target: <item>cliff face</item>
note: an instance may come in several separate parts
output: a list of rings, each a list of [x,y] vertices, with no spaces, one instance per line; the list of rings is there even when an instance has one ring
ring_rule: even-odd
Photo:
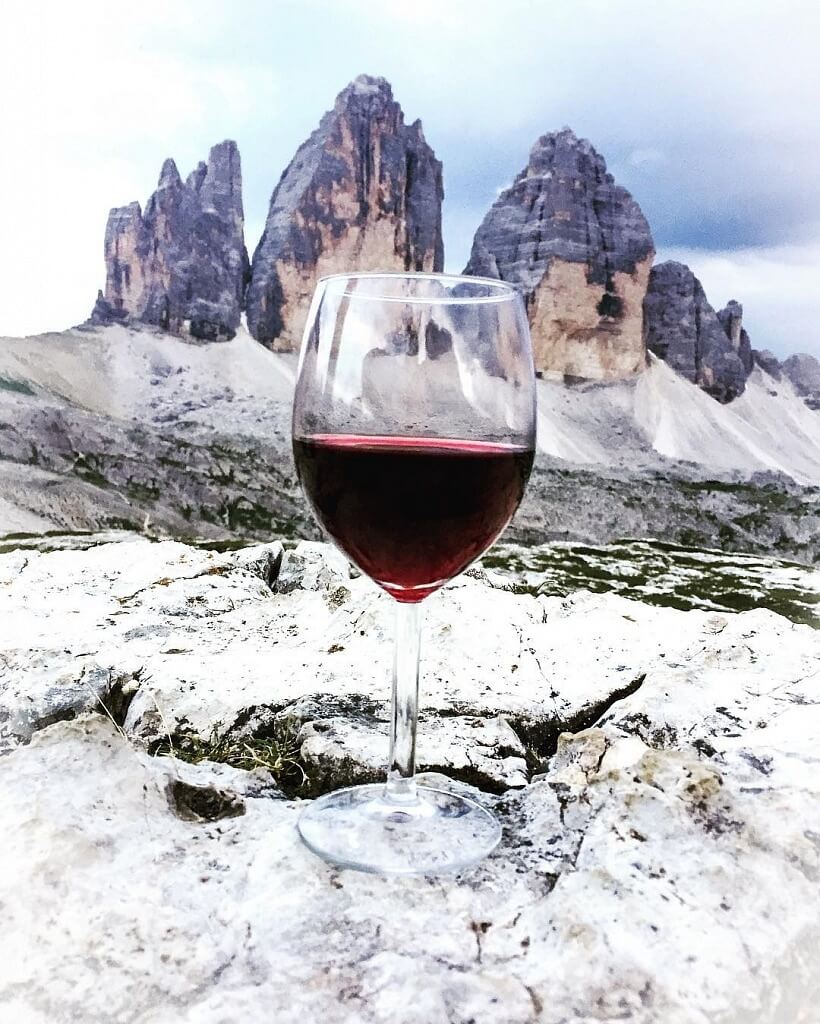
[[[143,213],[138,202],[110,211],[105,237],[106,291],[99,295],[91,319],[96,322],[131,319],[155,325],[178,335],[186,331],[196,337],[212,340],[232,337],[239,323],[249,263],[244,243],[240,160],[236,143],[227,141],[211,148],[207,164],[202,161],[183,183],[173,159],[163,163],[157,189],[150,198]]]
[[[547,376],[604,380],[626,377],[641,371],[645,364],[645,349],[642,334],[642,307],[654,250],[650,229],[637,203],[625,189],[615,184],[602,156],[586,140],[578,139],[570,129],[540,137],[531,151],[528,164],[490,210],[476,233],[466,273],[504,279],[520,288],[526,300],[537,368]]]
[[[820,362],[814,356],[804,353],[800,353],[788,357],[782,364],[782,372],[791,382],[797,394],[801,396],[809,407],[815,410],[820,410]]]
[[[741,323],[742,309],[738,303],[732,302],[718,314],[709,303],[700,282],[686,265],[671,260],[652,268],[644,308],[646,342],[648,349],[667,362],[677,373],[696,384],[719,401],[725,404],[742,393],[752,365],[751,345]]]
[[[754,365],[753,353],[749,336],[742,323],[743,315],[743,306],[735,300],[730,300],[725,307],[717,312],[717,317],[731,345],[732,349],[739,357],[746,377],[751,373]]]
[[[424,138],[419,120],[408,126],[386,80],[361,75],[338,95],[333,109],[323,117],[318,128],[298,150],[273,193],[264,233],[254,254],[247,303],[248,326],[256,339],[278,350],[298,349],[312,292],[318,277],[336,272],[361,271],[441,271],[443,264],[441,209],[443,193],[441,164]]]
[[[780,362],[776,356],[767,348],[762,350],[753,350],[752,353],[753,362],[776,380],[782,379],[782,367]]]

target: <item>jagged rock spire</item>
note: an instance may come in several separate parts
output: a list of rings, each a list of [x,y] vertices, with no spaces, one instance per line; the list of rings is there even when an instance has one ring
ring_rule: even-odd
[[[254,255],[247,301],[248,325],[255,338],[282,351],[299,345],[309,302],[318,277],[328,273],[359,270],[442,270],[441,206],[443,195],[441,164],[425,140],[419,120],[408,126],[387,80],[360,74],[337,97],[332,110],[325,114],[316,130],[298,150],[273,193],[264,232]]]
[[[248,272],[248,260],[243,237],[243,217],[240,154],[234,141],[225,141],[211,148],[208,163],[200,163],[183,184],[175,162],[169,158],[163,163],[157,188],[142,211],[138,202],[110,211],[105,238],[106,286],[91,316],[95,322],[129,319],[155,325],[177,334],[186,332],[203,339],[232,337],[238,327]]]
[[[538,369],[548,375],[573,378],[608,379],[629,376],[643,369],[645,360],[640,311],[654,250],[650,229],[637,203],[607,172],[605,160],[587,140],[579,139],[569,127],[538,138],[530,153],[528,164],[495,202],[476,233],[466,273],[500,278],[518,286],[526,301]]]
[[[742,307],[734,301],[718,314],[709,303],[700,282],[687,265],[668,260],[652,269],[644,309],[647,348],[666,362],[682,376],[696,384],[719,401],[725,404],[741,394],[752,366],[751,347],[741,324]]]

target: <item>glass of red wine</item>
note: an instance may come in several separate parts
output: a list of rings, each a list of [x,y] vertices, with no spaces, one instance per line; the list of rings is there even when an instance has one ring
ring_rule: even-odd
[[[535,435],[535,383],[530,338],[523,304],[516,290],[497,280],[422,273],[390,274],[357,273],[320,279],[308,315],[300,356],[293,416],[293,450],[300,482],[322,528],[351,561],[395,600],[397,617],[387,778],[384,784],[358,786],[330,793],[310,803],[299,819],[299,833],[309,848],[334,864],[393,875],[453,871],[474,863],[495,848],[502,832],[496,819],[476,802],[448,791],[416,785],[415,764],[421,617],[421,602],[479,558],[506,527],[521,501],[533,462]]]

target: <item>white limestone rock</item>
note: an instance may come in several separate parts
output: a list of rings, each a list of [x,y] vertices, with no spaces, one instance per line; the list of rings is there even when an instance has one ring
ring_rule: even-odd
[[[239,1020],[322,1021],[326,1024],[587,1024],[614,1019],[646,1024],[810,1024],[820,996],[815,950],[820,939],[820,720],[817,632],[766,611],[724,614],[657,608],[611,595],[540,598],[512,593],[502,579],[479,571],[430,602],[420,757],[499,795],[474,791],[504,822],[503,844],[484,864],[454,879],[383,879],[329,868],[300,846],[294,826],[301,802],[285,799],[268,773],[149,756],[138,741],[192,727],[205,732],[218,721],[250,732],[279,715],[295,719],[304,763],[324,766],[327,784],[338,784],[340,770],[377,774],[383,741],[390,625],[389,602],[319,545],[283,552],[278,544],[222,555],[176,544],[136,541],[48,553],[31,550],[0,556],[0,720],[7,752],[0,762],[0,1019],[36,1024],[222,1024]],[[100,713],[99,692],[124,731]],[[540,749],[539,775],[522,784]]]
[[[256,715],[261,726],[273,716],[308,700],[312,711],[298,722],[358,714],[359,728],[339,727],[344,757],[370,772],[380,744],[385,753],[393,620],[392,602],[364,578],[352,578],[344,560],[328,546],[306,543],[283,555],[280,544],[221,555],[176,543],[135,540],[81,551],[17,552],[0,558],[0,615],[5,626],[0,641],[0,744],[7,747],[28,739],[41,726],[103,704],[119,708],[126,731],[149,743],[178,732],[208,735]],[[490,722],[502,716],[537,755],[550,747],[560,730],[592,721],[618,694],[630,691],[651,668],[700,638],[712,620],[707,612],[683,617],[674,609],[645,606],[613,596],[536,597],[511,592],[505,581],[483,574],[467,577],[430,600],[422,656],[421,714],[432,722],[421,739],[421,767],[457,771],[491,789],[521,784],[521,747],[496,737],[485,742]],[[468,719],[482,719],[479,770],[451,752],[464,746],[465,731],[479,739]]]
[[[294,827],[300,804],[276,798],[262,781],[222,767],[180,765],[139,752],[100,715],[54,724],[5,758],[0,778],[0,895],[5,917],[0,939],[0,1004],[11,1019],[40,1022],[211,1024],[247,1019],[322,1020],[332,1024],[444,1024],[451,1021],[568,1024],[627,1019],[644,1024],[726,1024],[809,1021],[820,990],[814,950],[820,937],[820,849],[816,829],[820,773],[814,753],[819,714],[808,679],[788,686],[803,719],[784,749],[770,750],[766,773],[745,757],[724,761],[693,750],[653,748],[626,731],[625,721],[665,707],[661,726],[675,720],[668,692],[670,673],[660,673],[623,704],[618,721],[565,739],[542,781],[492,800],[505,825],[503,844],[485,864],[456,879],[383,879],[332,869],[301,848]],[[746,671],[728,672],[727,701],[741,696],[762,719],[779,710],[776,695],[749,697]],[[752,753],[758,731],[740,726],[739,744]]]

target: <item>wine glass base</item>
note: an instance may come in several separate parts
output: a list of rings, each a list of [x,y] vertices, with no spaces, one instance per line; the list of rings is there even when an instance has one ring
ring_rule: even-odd
[[[459,871],[481,860],[495,848],[501,838],[501,826],[493,815],[472,800],[440,790],[418,786],[418,801],[407,803],[387,800],[383,783],[339,790],[312,801],[299,817],[298,830],[303,841],[315,854],[338,866],[374,873],[397,875],[450,873]]]

